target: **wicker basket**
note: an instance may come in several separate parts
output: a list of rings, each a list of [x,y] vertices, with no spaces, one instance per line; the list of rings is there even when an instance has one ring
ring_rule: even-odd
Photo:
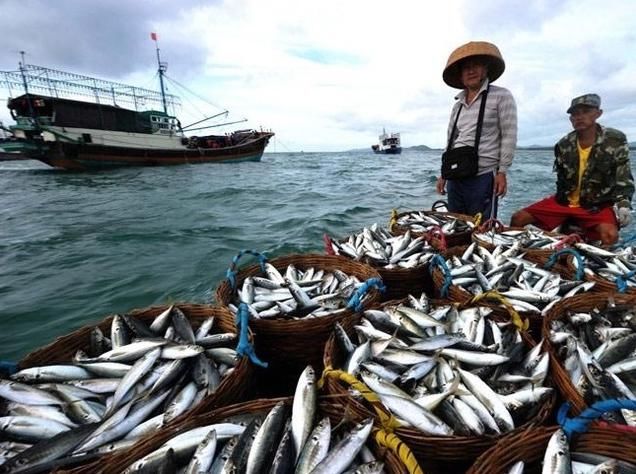
[[[585,281],[590,281],[595,283],[592,291],[609,292],[619,292],[616,280],[609,280],[595,273],[589,274],[586,272],[584,276]],[[576,274],[576,267],[574,261],[574,257],[568,256],[567,260],[564,260],[565,264],[564,265],[570,274]],[[625,294],[636,294],[636,287],[627,287]]]
[[[111,455],[102,462],[95,472],[102,474],[117,474],[125,470],[129,465],[158,448],[171,438],[181,433],[197,427],[219,422],[225,418],[248,413],[261,413],[265,416],[278,402],[283,402],[291,408],[293,397],[270,399],[259,399],[232,405],[192,417],[170,430],[159,433],[154,436],[136,444],[125,452]],[[383,449],[370,437],[369,445],[380,460],[384,461],[386,472],[390,474],[406,474],[407,472],[399,459],[389,451]],[[320,414],[322,408],[322,402],[318,408]]]
[[[448,248],[456,246],[466,245],[470,243],[472,231],[459,232],[454,234],[445,234],[441,235],[434,233],[430,234],[421,232],[410,231],[412,235],[417,236],[421,235],[430,237],[428,239],[432,246],[443,252]],[[401,235],[410,230],[408,226],[402,226],[397,224],[398,219],[406,215],[410,214],[410,212],[402,212],[392,217],[389,227],[389,231],[394,235]],[[448,212],[428,211],[419,211],[426,215],[441,216],[449,216],[467,222],[476,223],[476,218],[472,216],[461,214]]]
[[[448,292],[445,296],[441,294],[444,283],[444,274],[440,268],[434,268],[431,273],[435,289],[435,293],[437,297],[444,298],[464,306],[469,306],[475,297],[470,293],[459,286],[451,284],[448,288]],[[493,314],[497,317],[502,318],[510,318],[509,310],[496,301],[487,299],[483,299],[479,304],[492,310]],[[541,326],[542,317],[540,313],[529,311],[520,311],[519,314],[530,321],[530,330],[533,335],[539,335]],[[453,247],[443,254],[444,259],[454,255],[459,256],[463,254],[468,246],[462,246],[458,247]]]
[[[568,280],[574,280],[576,276],[576,271],[571,261],[574,258],[570,255],[565,255],[557,259],[550,269],[553,272]],[[530,333],[539,340],[542,329],[542,325],[545,318],[542,314],[535,311],[518,311],[521,316],[528,319],[530,324]],[[465,305],[469,304],[474,297],[471,293],[456,285],[451,284],[448,288],[448,293],[446,296],[449,300]],[[435,289],[436,296],[445,297],[441,293],[444,283],[444,275],[440,268],[434,268],[431,273]],[[523,259],[536,264],[541,268],[545,267],[549,260],[550,256],[537,253],[525,253]],[[496,302],[489,302],[485,300],[479,303],[490,308],[498,317],[508,317],[508,310]],[[466,245],[449,249],[443,255],[444,259],[454,256],[461,256],[467,248]],[[596,292],[598,289],[596,284],[591,291]]]
[[[248,397],[253,388],[253,367],[247,358],[242,358],[230,374],[222,378],[220,384],[215,393],[206,397],[194,408],[190,411],[181,415],[160,430],[170,431],[171,427],[179,425],[183,420],[193,415],[242,401]],[[30,353],[18,363],[21,369],[35,366],[69,362],[78,350],[88,350],[91,331],[97,326],[103,331],[109,331],[114,316],[109,316],[96,325],[87,325],[67,335],[58,338],[48,345]],[[179,304],[175,305],[186,315],[194,329],[209,317],[215,317],[212,332],[236,332],[234,317],[228,310],[217,306],[193,304]],[[168,308],[168,306],[156,306],[144,309],[133,310],[129,314],[143,321],[149,322]],[[71,473],[94,472],[90,466],[101,465],[101,461],[70,469],[58,471]]]
[[[472,235],[472,242],[474,242],[480,246],[485,248],[490,251],[494,250],[497,246],[494,242],[485,238],[479,236],[479,232],[475,231]],[[526,255],[534,255],[548,257],[554,253],[554,250],[525,248],[521,247]],[[509,231],[513,230],[522,231],[527,230],[523,227],[512,227],[504,226],[496,230],[499,232]],[[543,233],[546,235],[557,238],[566,238],[568,237],[557,233],[544,231]]]
[[[387,268],[377,264],[371,259],[365,259],[364,263],[372,267],[379,273],[386,288],[386,291],[382,293],[382,301],[405,298],[408,294],[418,295],[424,292],[429,296],[433,296],[434,286],[428,263],[412,268]],[[330,238],[326,237],[325,248],[327,255],[335,255]],[[344,258],[350,258],[345,255],[340,255]]]
[[[627,294],[592,292],[579,295],[565,299],[555,304],[546,315],[543,322],[542,333],[545,345],[550,354],[552,378],[564,399],[570,403],[575,413],[579,413],[588,407],[583,397],[576,389],[556,352],[555,348],[550,341],[550,328],[551,322],[562,318],[567,311],[585,312],[597,308],[602,311],[612,301],[619,305],[631,305],[636,307],[636,294]]]
[[[452,467],[454,473],[466,469],[475,458],[492,446],[505,435],[463,436],[455,436],[443,437],[427,435],[411,427],[400,427],[393,431],[411,449],[426,472],[447,472]],[[373,415],[377,418],[388,418],[388,412],[380,402],[374,403],[352,396],[348,385],[326,372],[323,381],[324,390],[333,400],[334,406],[329,416],[337,420],[344,415],[355,422]],[[544,401],[535,416],[508,434],[522,431],[529,427],[541,425],[551,417],[555,401],[556,393]],[[343,356],[333,334],[325,345],[324,364],[327,368],[340,367],[343,361]],[[522,332],[522,337],[527,346],[535,346],[534,342],[527,333]],[[350,320],[343,327],[350,335],[356,322]],[[399,304],[400,300],[384,303],[383,306]]]
[[[284,319],[252,319],[249,323],[255,335],[256,352],[261,359],[269,363],[272,368],[277,366],[301,370],[310,363],[317,369],[321,366],[324,344],[331,333],[334,324],[350,317],[354,314],[353,310],[348,309],[340,313],[321,317],[292,320]],[[292,264],[301,271],[312,267],[327,271],[340,270],[349,275],[357,277],[361,281],[380,277],[377,271],[369,266],[343,257],[310,254],[300,255],[295,254],[274,259],[268,262],[280,271]],[[219,305],[226,307],[233,301],[234,291],[228,281],[224,280],[216,290],[216,299]],[[261,271],[260,266],[254,265],[238,271],[236,281],[239,288],[244,279],[250,276],[260,275]],[[379,291],[374,288],[369,292],[364,304],[365,310],[380,300]],[[292,374],[291,379],[295,382],[298,374]]]
[[[557,426],[548,426],[544,427],[535,427],[504,437],[494,446],[479,457],[466,474],[506,474],[515,462],[522,461],[526,463],[524,473],[540,473],[542,460],[548,443]],[[574,437],[570,450],[574,450],[612,457],[624,461],[636,464],[636,433],[632,434],[615,430],[609,427],[593,427],[588,432]]]

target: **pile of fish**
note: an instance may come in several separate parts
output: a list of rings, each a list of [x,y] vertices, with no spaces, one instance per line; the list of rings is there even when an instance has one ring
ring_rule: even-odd
[[[357,261],[362,261],[374,267],[382,267],[387,269],[400,268],[412,268],[427,264],[437,252],[421,235],[413,239],[410,231],[398,236],[391,235],[386,229],[380,228],[375,224],[369,228],[365,227],[361,232],[352,235],[340,242],[332,239],[330,241],[335,254],[350,258]]]
[[[0,472],[38,472],[50,469],[59,459],[74,457],[78,460],[82,457],[90,458],[130,446],[196,406],[207,396],[215,393],[223,377],[231,373],[238,359],[235,351],[227,346],[235,344],[236,335],[232,333],[212,333],[214,318],[207,318],[195,332],[184,313],[177,306],[172,306],[155,318],[150,325],[132,315],[114,316],[109,338],[97,327],[93,330],[89,352],[78,351],[70,363],[27,368],[12,375],[10,380],[0,380],[0,436],[4,440],[0,453]]]
[[[584,258],[584,271],[587,276],[597,276],[605,279],[611,282],[615,282],[619,276],[625,283],[628,288],[636,288],[636,256],[634,247],[628,247],[612,251],[591,245],[582,243],[577,243],[573,246]],[[578,269],[578,259],[573,259],[574,266]]]
[[[604,474],[636,474],[636,465],[605,456],[586,452],[570,452],[569,442],[563,430],[558,429],[551,437],[546,448],[543,460],[542,473],[545,474]],[[519,461],[512,466],[508,472],[510,474],[523,474],[525,466],[524,461]]]
[[[543,250],[556,250],[558,246],[566,236],[552,233],[547,233],[543,230],[535,227],[520,229],[510,229],[498,230],[494,228],[483,232],[476,231],[472,234],[476,240],[496,246],[500,246],[508,248],[518,243],[519,247],[524,249]]]
[[[459,310],[453,305],[432,306],[424,293],[420,299],[410,296],[398,305],[386,305],[381,309],[365,311],[360,323],[354,327],[355,335],[350,338],[338,324],[335,333],[340,349],[344,355],[342,369],[358,377],[377,395],[384,406],[406,427],[412,427],[428,435],[441,436],[476,436],[509,432],[533,417],[553,389],[543,386],[548,370],[548,354],[542,351],[542,343],[529,350],[515,326],[509,323],[497,323],[489,316],[490,308],[476,307]]]
[[[449,235],[467,232],[472,232],[475,227],[474,222],[460,219],[450,214],[420,211],[413,211],[405,213],[397,218],[396,225],[402,229],[407,229],[413,232],[420,233],[425,233],[433,230],[440,229],[444,235]]]
[[[562,362],[562,365],[567,372],[573,385],[588,405],[603,399],[627,399],[636,400],[636,309],[633,305],[623,307],[611,303],[604,311],[595,310],[587,312],[579,312],[567,311],[562,318],[551,322],[549,338]],[[636,411],[622,410],[612,413],[612,421],[636,426]]]
[[[594,286],[594,282],[569,281],[557,274],[544,269],[539,265],[524,258],[519,242],[504,250],[504,246],[497,246],[492,252],[472,242],[460,256],[454,255],[447,259],[446,263],[452,278],[452,284],[460,287],[474,295],[494,290],[506,297],[517,311],[532,312],[545,314],[558,300],[589,290]]]
[[[262,473],[331,474],[348,473],[370,474],[383,472],[383,463],[377,461],[365,445],[372,428],[372,420],[368,419],[348,430],[338,430],[339,436],[333,435],[329,417],[318,418],[315,372],[311,366],[307,366],[300,376],[295,391],[291,412],[282,401],[269,410],[245,413],[227,418],[213,424],[208,424],[181,432],[150,453],[132,463],[124,472],[129,473],[139,472],[230,473],[258,474]]]
[[[283,274],[275,267],[269,263],[265,263],[265,276],[253,276],[247,277],[243,280],[242,287],[238,289],[233,300],[229,305],[229,309],[236,314],[241,303],[247,304],[251,317],[262,319],[282,318],[295,319],[306,317],[321,317],[344,312],[349,300],[362,283],[356,276],[347,274],[339,270],[327,271],[310,267],[303,271],[292,264],[288,265]],[[362,298],[362,302],[369,296],[365,294]]]

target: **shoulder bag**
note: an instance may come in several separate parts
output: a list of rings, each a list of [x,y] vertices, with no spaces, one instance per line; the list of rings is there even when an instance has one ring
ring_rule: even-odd
[[[442,178],[449,180],[463,179],[475,176],[478,171],[478,151],[486,102],[488,91],[488,87],[482,97],[478,119],[474,147],[470,146],[463,146],[452,149],[452,144],[457,126],[458,118],[463,106],[461,104],[457,113],[446,150],[442,155],[442,163],[441,172]]]

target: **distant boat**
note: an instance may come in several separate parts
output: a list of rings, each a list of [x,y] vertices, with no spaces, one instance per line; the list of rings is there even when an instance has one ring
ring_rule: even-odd
[[[395,133],[387,134],[383,128],[383,133],[379,137],[379,144],[372,145],[372,150],[377,154],[400,154],[402,150],[401,145],[400,137],[400,133]]]
[[[26,157],[36,159],[54,167],[72,170],[85,170],[132,166],[157,166],[217,162],[259,161],[273,133],[269,131],[246,129],[222,135],[186,136],[187,133],[220,125],[192,128],[202,122],[227,113],[227,111],[184,127],[174,115],[169,114],[167,104],[173,105],[179,101],[178,97],[164,93],[163,74],[167,68],[159,59],[159,51],[157,47],[161,93],[56,70],[20,63],[20,72],[0,72],[0,82],[24,86],[26,93],[8,101],[8,107],[17,124],[9,127],[16,139],[9,147],[4,147],[4,152],[20,152]],[[92,97],[93,102],[59,97],[59,91]],[[136,105],[154,103],[156,107],[137,112]],[[36,95],[29,92],[29,88],[47,91],[48,95]],[[120,107],[118,103],[127,102],[135,106],[135,110]],[[115,105],[105,104],[108,100]],[[163,110],[156,110],[158,104]]]

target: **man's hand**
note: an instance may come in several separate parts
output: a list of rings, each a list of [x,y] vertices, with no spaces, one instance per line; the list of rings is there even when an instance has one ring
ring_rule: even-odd
[[[626,227],[631,223],[632,219],[631,211],[628,200],[622,200],[614,205],[614,210],[620,227]]]
[[[438,193],[438,194],[445,195],[446,193],[445,188],[446,184],[446,180],[441,177],[438,177],[437,180],[436,185],[436,189]]]
[[[507,192],[507,181],[505,173],[497,173],[495,177],[494,185],[494,189],[495,193],[498,197],[504,197]]]

